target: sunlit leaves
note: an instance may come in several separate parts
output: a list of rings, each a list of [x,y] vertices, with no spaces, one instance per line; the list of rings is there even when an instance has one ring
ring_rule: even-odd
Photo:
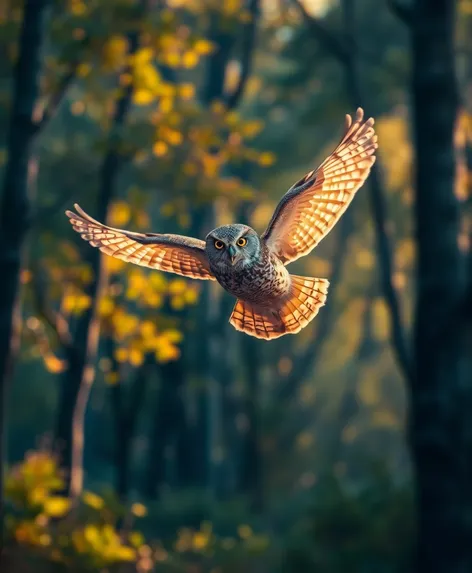
[[[128,203],[124,201],[116,201],[111,204],[109,211],[109,225],[115,227],[121,228],[128,224],[131,216],[131,212],[130,207]]]

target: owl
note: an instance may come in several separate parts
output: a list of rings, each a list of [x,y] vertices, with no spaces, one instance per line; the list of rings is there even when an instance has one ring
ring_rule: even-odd
[[[287,334],[296,334],[312,321],[326,301],[329,283],[326,279],[300,276],[289,273],[286,265],[310,253],[336,224],[368,176],[375,159],[374,154],[378,146],[372,117],[364,122],[364,111],[359,107],[354,121],[346,114],[344,135],[332,154],[315,170],[309,172],[289,189],[278,204],[266,230],[260,235],[248,225],[240,224],[225,225],[212,230],[204,240],[173,234],[138,233],[109,227],[95,220],[75,204],[76,212],[66,211],[74,230],[85,240],[106,254],[131,263],[196,279],[215,280],[227,291],[237,298],[229,321],[236,330],[261,339],[272,340]]]

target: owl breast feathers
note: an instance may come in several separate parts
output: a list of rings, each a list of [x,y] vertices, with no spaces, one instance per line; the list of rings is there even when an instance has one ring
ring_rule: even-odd
[[[238,299],[229,320],[236,329],[261,339],[270,340],[284,335],[297,333],[313,319],[326,302],[329,280],[291,275],[285,266],[311,252],[335,225],[367,178],[375,161],[375,152],[378,146],[372,117],[364,122],[364,111],[359,107],[354,121],[347,114],[344,134],[339,144],[327,159],[315,170],[311,171],[291,187],[278,204],[266,230],[261,236],[249,226],[236,224],[219,227],[208,234],[205,241],[185,236],[172,234],[136,233],[107,226],[93,219],[75,204],[76,212],[66,211],[73,227],[86,241],[106,254],[131,263],[196,279],[217,280],[222,287]]]

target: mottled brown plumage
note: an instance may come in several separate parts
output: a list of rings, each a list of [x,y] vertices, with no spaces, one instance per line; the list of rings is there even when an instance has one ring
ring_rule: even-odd
[[[374,119],[363,121],[363,110],[358,108],[354,124],[350,115],[346,116],[345,134],[333,153],[314,171],[310,172],[289,189],[278,205],[266,231],[260,236],[250,227],[241,224],[227,225],[215,229],[208,234],[205,241],[179,235],[135,233],[106,226],[94,220],[75,204],[77,213],[66,211],[75,230],[92,245],[107,254],[132,263],[197,279],[215,280],[238,299],[229,321],[236,329],[256,337],[268,340],[299,331],[311,321],[326,302],[328,280],[290,275],[285,265],[311,252],[335,225],[367,177],[374,162],[378,139],[373,129]]]

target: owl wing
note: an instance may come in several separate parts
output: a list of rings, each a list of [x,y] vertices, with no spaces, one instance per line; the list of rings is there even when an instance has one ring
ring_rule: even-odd
[[[209,266],[205,251],[205,242],[191,237],[169,234],[146,234],[131,232],[110,227],[96,221],[75,204],[74,206],[78,214],[70,211],[66,211],[74,230],[78,232],[82,238],[104,253],[127,262],[196,279],[202,279],[215,280]]]
[[[355,194],[365,181],[375,161],[374,154],[378,146],[373,126],[374,118],[363,121],[364,111],[359,107],[353,124],[351,115],[346,115],[345,133],[339,144],[332,153],[315,171],[311,171],[289,189],[278,205],[266,230],[261,237],[272,251],[286,264],[290,263],[312,251],[334,226],[349,205]]]

